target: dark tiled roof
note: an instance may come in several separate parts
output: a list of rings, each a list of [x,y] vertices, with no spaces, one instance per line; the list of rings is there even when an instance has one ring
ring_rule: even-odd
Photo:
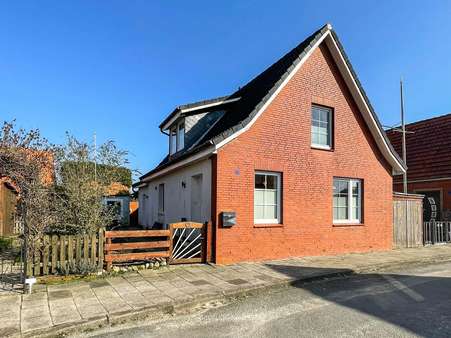
[[[417,180],[447,177],[451,177],[451,114],[441,116],[408,124],[406,126],[406,130],[414,133],[406,134],[406,157],[408,169],[407,174],[408,180]],[[398,154],[402,154],[402,134],[392,129],[386,132],[390,140]]]
[[[208,104],[210,104],[223,101],[229,98],[229,96],[223,96],[215,98],[186,104],[181,105],[175,108],[174,111],[169,114],[163,121],[159,126],[160,129],[174,116],[180,111],[184,109],[187,109],[199,107]]]
[[[268,68],[241,88],[231,95],[187,105],[180,106],[165,119],[160,127],[176,114],[180,109],[184,109],[229,99],[239,98],[241,99],[220,108],[226,112],[219,122],[214,125],[199,141],[197,146],[191,149],[185,151],[190,154],[196,152],[196,148],[200,148],[204,149],[206,146],[219,143],[234,133],[245,127],[255,116],[261,108],[269,99],[283,81],[288,77],[290,73],[315,44],[330,28],[326,24],[307,38],[297,46]],[[342,46],[333,30],[332,33],[362,93],[371,112],[389,147],[392,147],[386,136],[380,123],[346,55]],[[157,167],[140,178],[142,179],[155,173],[171,164],[176,162],[185,157],[185,153],[166,157]],[[395,151],[391,149],[393,153],[397,156]],[[398,161],[402,162],[398,156]]]

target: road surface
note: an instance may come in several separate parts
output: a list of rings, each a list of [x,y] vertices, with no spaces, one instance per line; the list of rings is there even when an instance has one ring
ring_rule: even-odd
[[[88,334],[92,337],[169,337],[173,338],[204,337],[372,337],[451,337],[451,263],[446,263],[377,274],[363,274],[346,278],[297,285],[240,300],[226,305],[217,306],[213,304],[188,315],[169,316],[163,320],[129,324],[121,327],[107,328]]]

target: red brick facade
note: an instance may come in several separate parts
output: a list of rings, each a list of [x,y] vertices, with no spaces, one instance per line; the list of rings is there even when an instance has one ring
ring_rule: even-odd
[[[215,238],[216,263],[225,263],[282,258],[293,256],[334,254],[348,252],[360,252],[376,250],[387,250],[392,248],[392,183],[391,168],[378,149],[359,111],[326,46],[322,44],[309,58],[258,119],[251,128],[218,150],[215,161],[216,172],[213,193],[215,223],[219,224],[220,211],[237,211],[237,225],[230,229],[217,227]],[[253,199],[254,195],[254,175],[256,170],[282,172],[282,225],[254,225]],[[332,215],[333,176],[363,179],[363,220],[361,225],[333,226]],[[311,149],[311,104],[320,104],[334,108],[334,139],[332,151]]]

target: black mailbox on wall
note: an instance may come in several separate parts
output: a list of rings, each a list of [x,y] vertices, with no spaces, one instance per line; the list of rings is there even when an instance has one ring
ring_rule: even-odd
[[[236,225],[236,212],[223,212],[221,213],[221,217],[222,227],[225,228],[230,228]]]

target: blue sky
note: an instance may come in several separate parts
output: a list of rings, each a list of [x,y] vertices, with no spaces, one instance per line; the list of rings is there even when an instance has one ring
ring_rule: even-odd
[[[383,124],[390,125],[399,122],[399,77],[404,77],[407,120],[413,121],[451,112],[450,80],[451,76],[451,1],[261,1],[156,1],[99,1],[18,1],[0,0],[0,120],[17,119],[18,125],[27,128],[38,128],[53,142],[62,142],[66,131],[89,141],[95,131],[99,142],[113,138],[121,148],[129,150],[132,167],[144,173],[158,163],[167,151],[167,137],[159,133],[158,124],[176,105],[231,93],[267,67],[324,23],[331,22],[339,36]]]

